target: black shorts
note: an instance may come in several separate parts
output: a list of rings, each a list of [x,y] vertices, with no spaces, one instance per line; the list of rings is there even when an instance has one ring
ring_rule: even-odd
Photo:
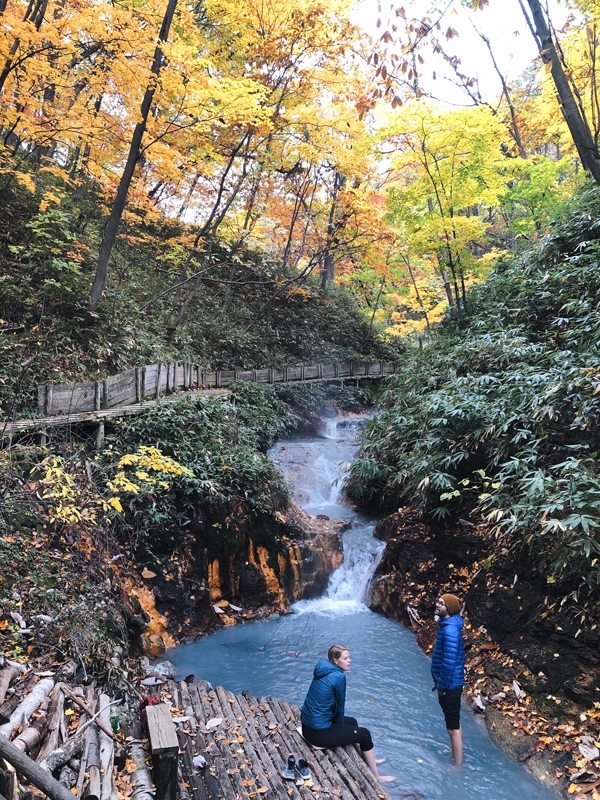
[[[365,752],[373,749],[373,744],[369,730],[363,727],[359,727],[355,718],[345,716],[343,724],[332,724],[330,728],[324,729],[312,729],[302,724],[302,732],[303,736],[309,743],[318,747],[329,748],[351,744],[359,744],[362,752]]]
[[[462,687],[459,688],[446,690],[442,694],[438,693],[438,697],[439,703],[444,713],[447,730],[456,730],[460,729],[460,714]]]

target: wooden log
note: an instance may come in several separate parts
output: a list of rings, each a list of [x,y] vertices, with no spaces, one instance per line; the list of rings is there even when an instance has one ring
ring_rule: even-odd
[[[48,728],[48,719],[45,713],[37,718],[34,723],[23,730],[14,740],[14,745],[24,752],[31,752],[42,740],[45,735]]]
[[[31,691],[12,713],[8,722],[0,726],[0,735],[10,739],[12,733],[38,709],[44,698],[48,696],[54,687],[54,680],[47,678],[38,682]]]
[[[236,800],[236,793],[233,788],[227,772],[228,766],[225,761],[218,746],[218,741],[214,740],[208,744],[211,755],[212,766],[216,773],[215,779],[218,781],[219,791],[218,797],[222,796],[226,800]],[[198,686],[194,685],[189,687],[190,691],[189,693],[199,722],[202,728],[206,723],[214,714],[210,705],[210,701],[206,701],[202,695],[205,694],[203,690],[198,690]],[[209,707],[208,715],[207,717],[204,707],[207,703]],[[242,793],[238,795],[243,797],[246,792],[242,786]],[[209,747],[212,743],[213,747]]]
[[[279,791],[279,796],[283,797],[288,793],[288,789],[292,789],[292,793],[287,795],[293,799],[300,797],[295,784],[285,781],[285,792],[281,792],[278,781],[281,781],[281,772],[287,761],[288,749],[277,729],[269,727],[264,712],[258,709],[258,704],[255,698],[251,698],[244,696],[236,696],[239,704],[247,718],[251,720],[256,733],[256,737],[266,752],[271,766],[267,766],[264,756],[262,760],[263,764],[268,771],[272,769],[276,772],[271,784]],[[317,775],[315,775],[315,783],[319,783]]]
[[[8,800],[12,800],[12,799],[16,792],[16,775],[14,768],[10,769],[0,767],[0,795]],[[6,764],[3,760],[1,763]]]
[[[65,696],[62,690],[63,684],[58,682],[53,690],[50,708],[48,714],[48,734],[44,740],[37,757],[39,761],[58,747],[60,743],[59,739],[60,735],[61,723],[63,719],[64,703]]]
[[[177,733],[182,764],[178,767],[178,784],[180,788],[180,800],[186,800],[183,794],[182,790],[186,792],[188,799],[190,794],[183,786],[184,783],[188,783],[194,800],[207,800],[207,796],[205,790],[202,777],[199,769],[195,768],[193,764],[193,748],[189,735],[178,726]]]
[[[83,739],[79,771],[76,785],[77,797],[81,797],[84,783],[85,782],[87,766],[87,760],[89,745],[89,728],[82,737],[78,737]]]
[[[154,783],[155,783],[157,800],[176,800],[177,790],[177,767],[179,744],[169,707],[165,703],[152,706],[147,706],[146,711],[153,764]]]
[[[258,780],[252,791],[254,791],[261,787],[269,786],[268,791],[260,793],[267,800],[277,800],[277,796],[270,787],[255,751],[247,737],[248,733],[241,724],[242,720],[238,721],[231,708],[232,694],[226,691],[221,687],[216,687],[215,693],[219,700],[223,715],[232,732],[232,738],[235,743],[239,736],[244,732],[243,741],[244,758],[241,762],[239,756],[236,760],[244,785],[249,786],[248,781],[256,781],[255,772]]]
[[[63,690],[67,696],[83,710],[87,714],[90,719],[96,716],[81,698],[78,697],[64,685]],[[117,740],[110,727],[104,724],[101,719],[97,719],[96,723],[103,732],[112,739]]]
[[[286,719],[278,704],[274,700],[269,701],[264,698],[259,698],[260,704],[268,709],[267,718],[271,715],[273,720],[278,724],[282,736],[286,741],[288,751],[297,753],[311,764],[312,770],[317,778],[319,784],[344,797],[349,797],[358,800],[354,793],[344,794],[345,785],[341,775],[333,768],[327,757],[327,751],[313,751],[297,732],[293,734],[289,731],[290,720]],[[295,727],[292,722],[291,727]]]
[[[113,777],[114,771],[114,743],[113,739],[107,736],[104,730],[100,730],[99,737],[100,761],[100,768],[102,780],[100,800],[109,800],[115,794],[115,789]],[[106,726],[110,726],[110,705],[111,701],[107,694],[100,694],[99,700],[100,714],[99,720]]]
[[[17,670],[17,672],[21,675],[27,672],[27,667],[17,662],[7,659],[3,655],[0,659],[0,666],[7,667],[11,667]]]
[[[192,744],[193,754],[198,755],[202,755],[206,760],[209,766],[213,760],[212,754],[208,752],[205,736],[198,729],[198,721],[196,715],[196,710],[193,704],[188,685],[183,680],[180,684],[180,691],[182,707],[184,714],[189,716],[190,727],[195,736]],[[216,778],[208,768],[196,779],[202,779],[208,797],[218,797],[218,792],[219,786]],[[196,691],[199,691],[199,684],[196,684]],[[197,770],[192,764],[193,770]]]
[[[130,754],[136,766],[136,770],[132,773],[132,781],[135,786],[131,796],[133,800],[154,800],[154,790],[149,772],[145,764],[144,751],[141,742],[131,742]]]
[[[0,725],[4,725],[9,721],[12,714],[15,710],[19,704],[19,698],[15,695],[13,695],[0,706]]]
[[[40,768],[45,772],[51,773],[74,758],[82,753],[84,736],[76,735],[68,740],[60,747],[51,752],[43,759],[39,763]]]
[[[68,791],[39,765],[16,747],[5,736],[0,736],[0,756],[8,762],[31,783],[41,790],[53,800],[73,800],[73,795]]]
[[[243,708],[238,697],[228,693],[229,704],[232,712],[241,726],[249,746],[254,764],[261,765],[265,769],[259,771],[261,778],[262,784],[270,786],[275,798],[284,797],[288,794],[281,778],[281,761],[285,762],[285,758],[278,757],[273,763],[263,743],[259,737],[256,722],[253,714],[247,708]],[[269,792],[263,796],[268,797]]]
[[[60,770],[59,782],[69,791],[74,783],[75,773],[71,767],[66,765]]]
[[[92,723],[89,729],[88,738],[89,743],[87,755],[87,763],[88,785],[84,796],[90,800],[100,800],[101,790],[100,757],[99,747],[98,730],[96,723]]]

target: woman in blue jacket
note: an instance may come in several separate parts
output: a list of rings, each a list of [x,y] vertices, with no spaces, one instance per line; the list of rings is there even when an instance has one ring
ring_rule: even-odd
[[[431,669],[435,689],[437,689],[439,703],[444,713],[446,726],[450,739],[454,764],[458,765],[462,763],[462,732],[460,724],[460,708],[464,677],[465,654],[462,632],[463,620],[460,615],[461,607],[460,600],[453,594],[443,594],[436,602],[436,613],[438,621],[438,632],[432,656]]]
[[[323,659],[319,660],[315,667],[311,684],[301,710],[302,734],[309,743],[317,747],[330,748],[350,744],[359,745],[362,757],[375,776],[382,782],[394,780],[392,776],[379,776],[371,736],[367,728],[359,727],[356,719],[345,715],[346,673],[350,668],[351,660],[348,649],[345,645],[335,644],[329,648],[327,660]]]

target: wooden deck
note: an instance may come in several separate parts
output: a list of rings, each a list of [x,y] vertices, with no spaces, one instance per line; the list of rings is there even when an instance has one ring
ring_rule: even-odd
[[[345,800],[389,800],[389,795],[371,774],[353,746],[320,751],[311,749],[296,730],[299,724],[299,709],[283,701],[270,698],[256,698],[248,694],[235,695],[219,687],[213,689],[204,681],[192,683],[169,681],[162,689],[162,698],[171,704],[171,711],[177,727],[180,749],[180,800],[249,800],[253,798],[268,800],[329,800],[336,797]],[[290,753],[308,760],[312,774],[311,782],[284,780],[281,775]],[[203,769],[194,766],[194,758],[200,755],[206,759],[208,765]]]

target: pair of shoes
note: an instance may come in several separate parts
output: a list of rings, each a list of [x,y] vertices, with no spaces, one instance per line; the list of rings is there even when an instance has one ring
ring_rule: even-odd
[[[285,779],[292,780],[297,777],[301,778],[303,780],[310,780],[312,776],[309,765],[304,758],[299,758],[297,762],[294,755],[290,754],[288,758],[286,767],[282,772],[282,777]]]

